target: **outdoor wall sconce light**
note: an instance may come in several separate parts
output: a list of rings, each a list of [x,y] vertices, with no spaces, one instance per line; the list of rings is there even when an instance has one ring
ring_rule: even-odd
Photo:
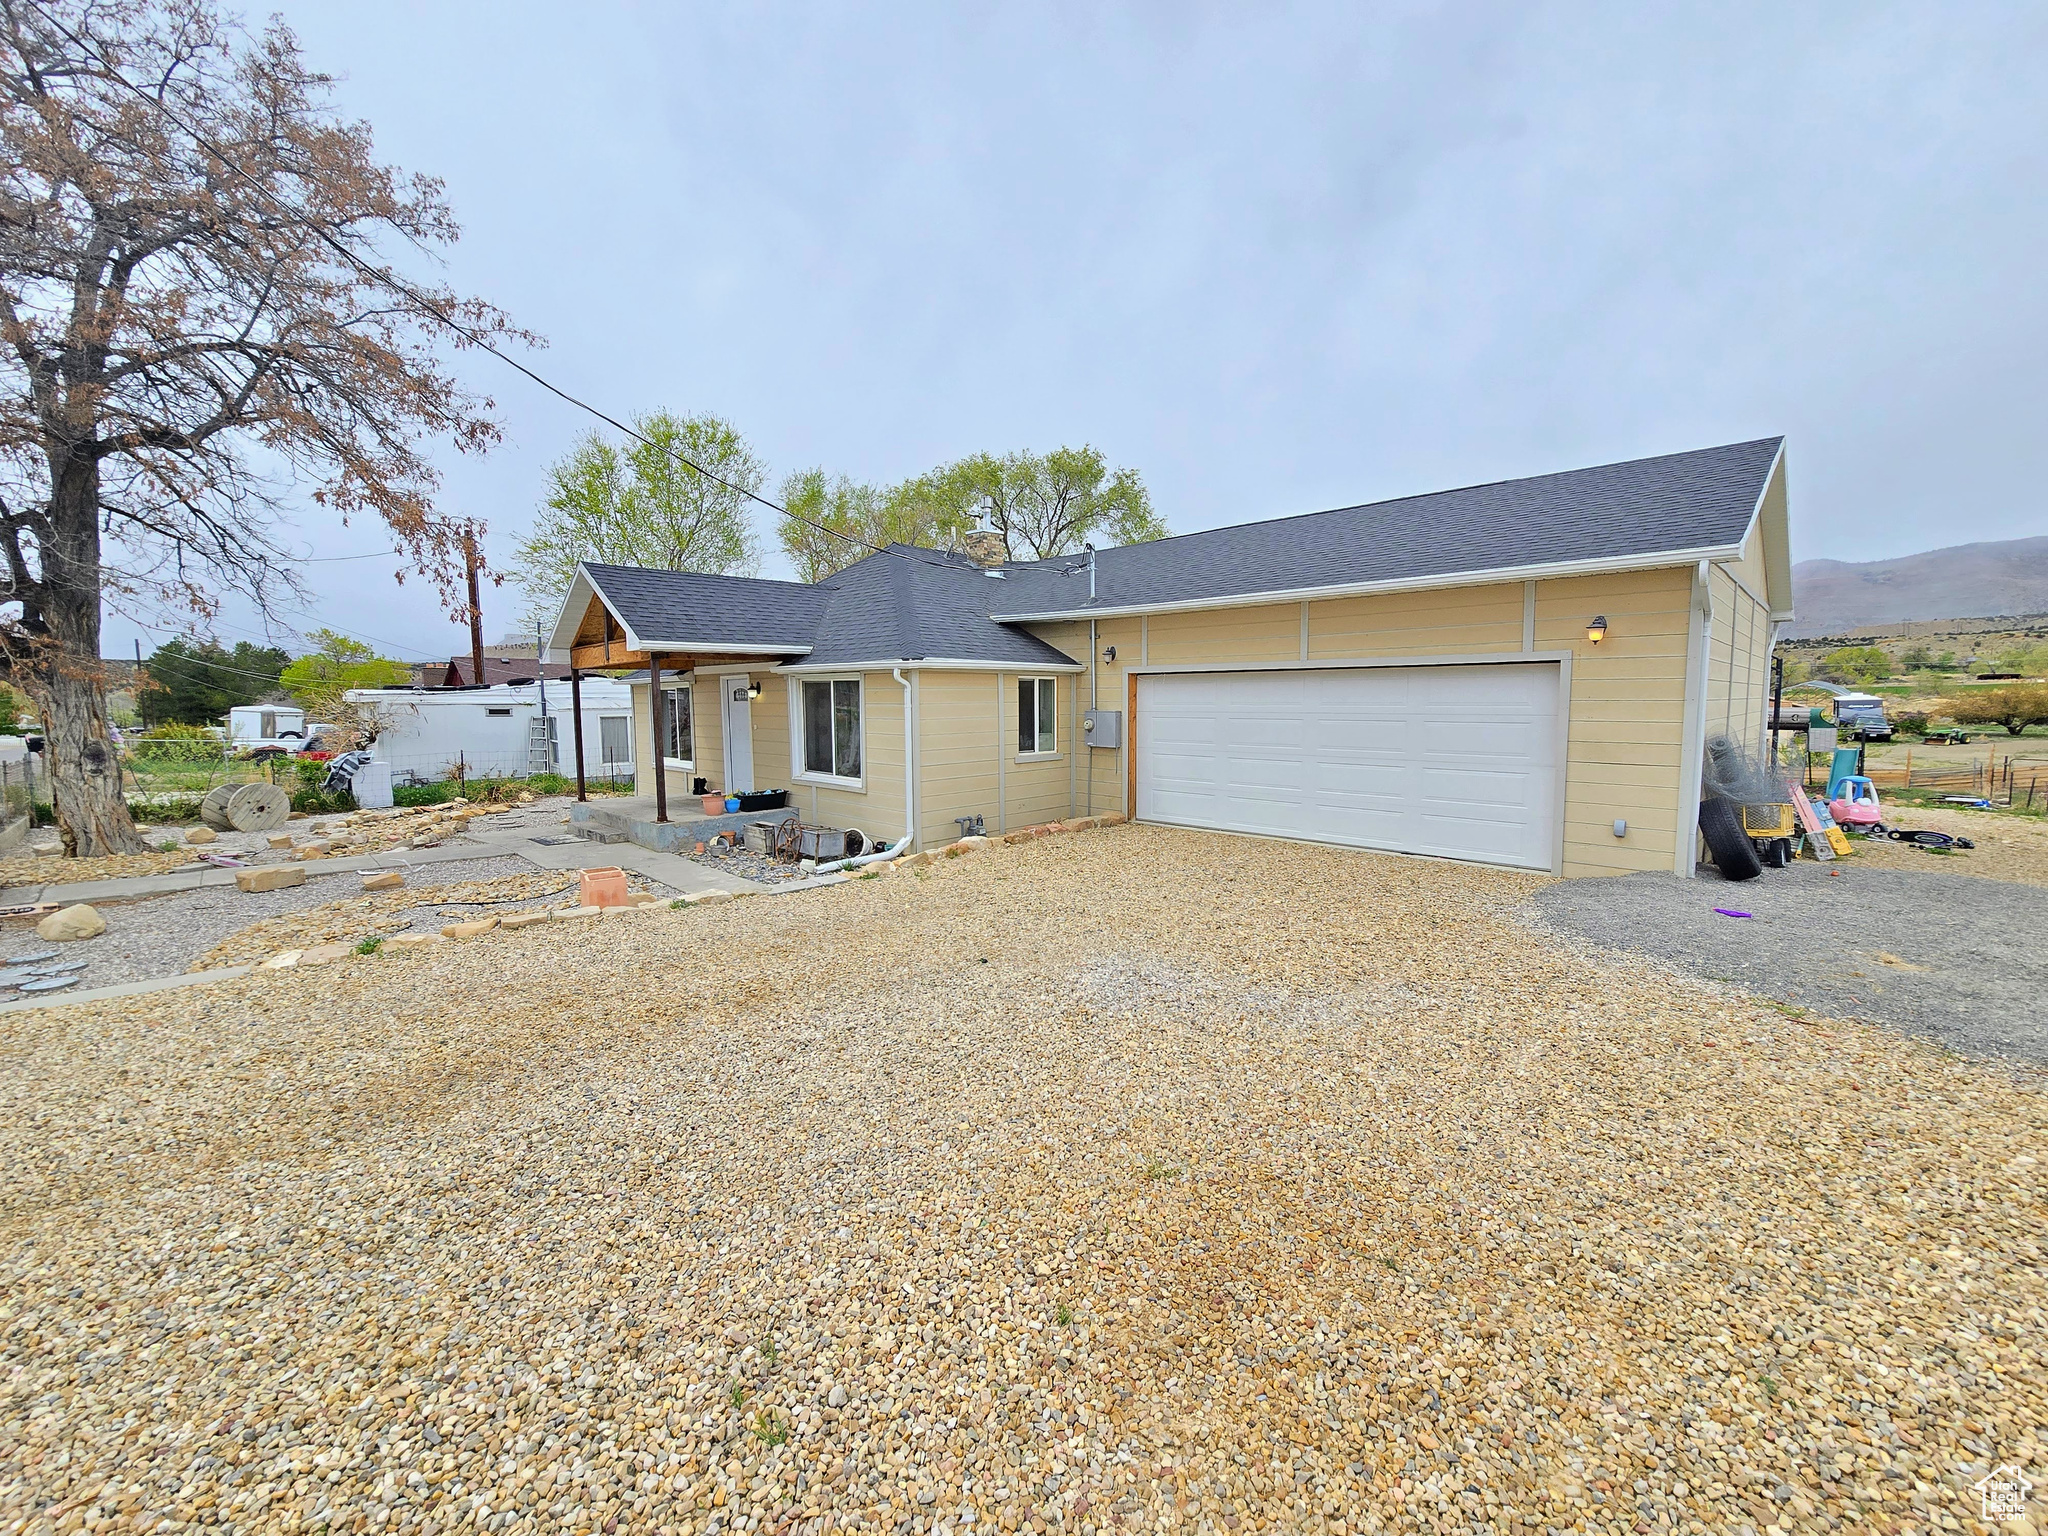
[[[1103,661],[1112,663],[1115,661],[1117,653],[1114,645],[1110,645],[1103,650]]]
[[[762,692],[762,685],[757,682],[750,682],[746,692],[747,698],[750,702],[759,698]]]
[[[1604,639],[1608,631],[1608,622],[1605,616],[1597,616],[1590,621],[1586,630],[1587,637],[1590,642],[1597,645]]]

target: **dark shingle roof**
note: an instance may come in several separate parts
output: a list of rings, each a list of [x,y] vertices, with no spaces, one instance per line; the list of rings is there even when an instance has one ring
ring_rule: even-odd
[[[1090,604],[1086,563],[1071,556],[1014,568],[994,611],[1011,620],[1384,582],[1398,582],[1593,560],[1638,560],[1735,545],[1743,539],[1783,441],[1773,438],[1236,526],[1097,552],[1094,603]]]
[[[825,589],[808,584],[585,562],[584,569],[613,610],[643,643],[653,648],[784,647],[793,653],[810,649],[826,599]]]
[[[1029,633],[994,622],[988,616],[991,591],[1003,585],[963,556],[895,544],[889,553],[871,555],[818,585],[585,563],[589,579],[634,634],[651,649],[677,651],[772,647],[808,665],[847,666],[933,659],[1031,666],[1073,665],[1068,657]]]
[[[1073,665],[1067,656],[1014,624],[1036,618],[1373,584],[1431,580],[1593,561],[1646,564],[1739,545],[1762,494],[1783,439],[1770,439],[1231,527],[1097,552],[1095,602],[1090,604],[1086,560],[1074,556],[1008,567],[998,580],[963,555],[894,544],[815,585],[606,565],[585,565],[590,579],[642,643],[660,651],[773,648],[807,665],[845,667],[915,661],[966,661],[1019,667]]]
[[[804,665],[840,665],[883,660],[956,660],[1024,666],[1073,666],[1072,659],[1029,633],[990,620],[990,603],[1000,600],[1005,584],[963,556],[897,544],[834,575],[827,584],[832,592],[813,653],[804,658]]]

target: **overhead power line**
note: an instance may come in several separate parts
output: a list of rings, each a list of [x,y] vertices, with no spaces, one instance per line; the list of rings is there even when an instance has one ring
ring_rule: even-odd
[[[398,292],[472,345],[492,355],[536,385],[640,443],[665,454],[713,482],[779,514],[850,545],[941,569],[952,567],[876,544],[819,522],[712,471],[670,445],[659,442],[557,384],[500,349],[486,334],[464,324],[388,269],[367,261],[315,223],[310,225],[315,236],[361,274]],[[129,80],[96,46],[52,15],[39,0],[27,1],[53,27],[100,65],[112,79],[150,105],[160,115],[183,130],[226,169],[249,184],[256,194],[291,218],[299,213],[171,108],[164,99]]]

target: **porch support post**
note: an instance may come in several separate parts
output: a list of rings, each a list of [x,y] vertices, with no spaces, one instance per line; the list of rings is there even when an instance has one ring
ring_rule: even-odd
[[[570,673],[572,704],[572,730],[574,742],[577,800],[582,803],[587,800],[585,773],[585,755],[580,693],[580,670],[572,667]]]
[[[668,823],[665,765],[663,705],[661,681],[661,654],[649,652],[649,665],[653,772],[657,823]]]

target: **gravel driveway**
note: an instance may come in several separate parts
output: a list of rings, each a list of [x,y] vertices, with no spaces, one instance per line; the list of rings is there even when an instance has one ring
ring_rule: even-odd
[[[1628,956],[1596,958],[1517,923],[1538,878],[1321,848],[1130,827],[1052,838],[808,892],[524,930],[143,998],[9,1016],[0,1027],[0,1529],[437,1532],[921,1533],[1211,1531],[1847,1531],[1981,1528],[1968,1484],[2010,1460],[2048,1489],[2040,1249],[2048,1102],[2035,1079],[1869,1026],[1802,1019]]]
[[[1564,881],[1538,892],[1530,905],[1539,920],[1563,934],[1656,957],[1694,975],[1721,980],[1827,1017],[1879,1021],[1917,1033],[1958,1051],[2048,1063],[2048,888],[1945,873],[1923,854],[1918,868],[1873,868],[1850,861],[1832,867],[1804,861],[1745,883],[1729,883],[1707,873],[1689,883],[1654,874]],[[1718,915],[1717,906],[1754,914],[1747,920]]]

